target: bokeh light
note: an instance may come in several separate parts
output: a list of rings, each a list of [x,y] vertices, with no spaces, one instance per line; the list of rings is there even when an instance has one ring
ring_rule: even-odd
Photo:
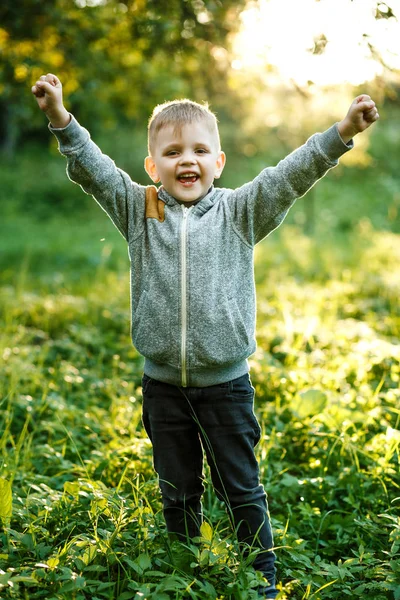
[[[400,14],[400,0],[393,0],[388,5],[374,0],[287,0],[260,0],[249,4],[241,16],[243,26],[233,42],[234,55],[232,66],[235,70],[260,71],[269,65],[275,67],[281,79],[292,81],[301,86],[311,82],[319,86],[336,85],[342,83],[357,85],[373,79],[387,71],[400,69],[400,23],[396,17]]]

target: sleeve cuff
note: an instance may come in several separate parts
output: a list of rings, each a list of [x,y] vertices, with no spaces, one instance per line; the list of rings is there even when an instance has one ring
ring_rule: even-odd
[[[63,131],[69,127],[71,123],[74,118],[72,114],[70,113],[69,112],[70,119],[69,123],[63,128],[56,128],[52,126],[51,122],[49,122],[48,126],[51,132],[52,131]]]
[[[336,162],[341,156],[353,148],[355,143],[351,140],[346,144],[342,139],[339,133],[338,128],[338,124],[336,123],[323,133],[319,134],[319,141],[321,149],[330,161]]]
[[[71,119],[68,125],[63,128],[54,128],[49,122],[48,127],[58,141],[60,152],[65,155],[73,153],[85,144],[90,138],[89,132],[85,129],[81,127],[73,115],[71,113]]]

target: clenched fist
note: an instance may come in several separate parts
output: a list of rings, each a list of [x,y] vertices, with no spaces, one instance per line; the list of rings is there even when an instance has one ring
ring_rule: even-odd
[[[39,107],[46,115],[54,128],[63,128],[67,126],[70,121],[70,115],[63,105],[62,89],[62,85],[57,76],[49,73],[49,74],[41,76],[32,88],[32,92],[36,98]]]

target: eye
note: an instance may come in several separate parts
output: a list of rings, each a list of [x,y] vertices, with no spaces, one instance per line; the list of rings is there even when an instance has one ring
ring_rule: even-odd
[[[196,153],[201,154],[205,154],[209,152],[207,150],[203,148],[200,148],[196,150]]]
[[[179,153],[175,150],[171,150],[167,152],[166,155],[167,156],[175,156]]]

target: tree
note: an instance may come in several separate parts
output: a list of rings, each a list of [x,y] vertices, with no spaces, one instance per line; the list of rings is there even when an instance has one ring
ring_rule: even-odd
[[[177,96],[190,95],[195,98],[209,96],[226,87],[226,74],[216,58],[215,49],[225,45],[227,35],[239,26],[238,15],[244,6],[245,0],[125,0],[28,0],[22,4],[7,0],[0,6],[0,57],[1,61],[0,82],[0,144],[3,150],[10,154],[15,150],[21,132],[35,132],[42,124],[30,95],[30,87],[39,76],[48,72],[56,72],[64,83],[64,92],[74,113],[85,115],[85,122],[91,127],[101,118],[112,121],[147,117],[154,103]]]

